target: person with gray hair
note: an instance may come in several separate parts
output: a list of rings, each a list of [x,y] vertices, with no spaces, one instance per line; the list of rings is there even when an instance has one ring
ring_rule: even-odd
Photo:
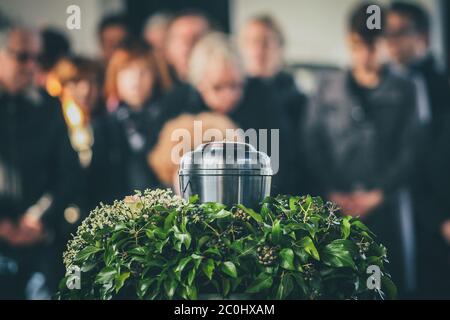
[[[68,201],[72,202],[77,193],[76,178],[80,176],[79,168],[76,156],[70,146],[60,106],[56,100],[50,97],[41,90],[35,89],[32,82],[40,47],[39,39],[33,31],[20,26],[10,26],[1,30],[0,39],[0,216],[0,256],[15,262],[14,273],[8,276],[0,272],[0,298],[26,298],[25,289],[32,274],[39,269],[49,275],[53,275],[55,282],[60,275],[55,268],[63,247],[57,248],[59,243],[65,242],[67,238],[61,230],[63,220],[62,215]]]
[[[188,63],[187,78],[188,83],[178,85],[162,102],[164,111],[159,122],[162,125],[167,121],[178,116],[183,113],[196,114],[207,111],[212,111],[216,113],[230,117],[240,129],[246,130],[251,129],[266,129],[270,134],[270,129],[280,129],[280,162],[278,174],[274,177],[273,184],[274,193],[283,192],[292,194],[292,168],[290,162],[294,157],[289,153],[293,150],[287,147],[286,142],[290,133],[290,128],[283,117],[277,110],[276,101],[259,79],[247,79],[235,43],[225,34],[218,32],[211,32],[202,37],[193,49]]]

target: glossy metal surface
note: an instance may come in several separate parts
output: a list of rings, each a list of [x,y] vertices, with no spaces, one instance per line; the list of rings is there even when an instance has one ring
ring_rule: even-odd
[[[180,189],[183,197],[186,199],[195,194],[199,195],[201,202],[218,202],[228,205],[241,204],[255,209],[265,197],[270,195],[271,180],[272,172],[270,165],[270,158],[265,154],[257,151],[251,146],[247,144],[231,142],[214,142],[200,146],[193,152],[187,153],[183,158],[181,162],[179,174],[180,182]]]

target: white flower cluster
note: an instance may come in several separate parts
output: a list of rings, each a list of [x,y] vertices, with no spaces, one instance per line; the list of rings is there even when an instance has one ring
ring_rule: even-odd
[[[178,196],[174,196],[170,189],[157,189],[155,190],[145,190],[143,194],[139,191],[135,191],[135,195],[126,197],[123,201],[116,201],[111,205],[100,204],[100,206],[94,209],[78,228],[75,236],[68,242],[67,249],[63,255],[63,259],[64,263],[67,268],[72,265],[78,252],[88,245],[87,239],[95,237],[98,232],[106,227],[114,228],[118,224],[122,222],[128,222],[142,217],[148,220],[148,214],[154,207],[159,206],[170,209],[181,209],[187,202]]]

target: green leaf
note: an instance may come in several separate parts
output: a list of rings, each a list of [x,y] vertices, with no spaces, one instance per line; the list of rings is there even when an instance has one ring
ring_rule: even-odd
[[[297,204],[299,200],[299,197],[290,197],[289,202],[289,206],[290,210],[294,211],[298,210],[297,209],[296,203]]]
[[[202,266],[202,270],[208,279],[211,280],[215,269],[215,264],[213,259],[207,259],[205,263]]]
[[[288,270],[295,270],[294,261],[294,253],[292,249],[288,248],[285,248],[280,251],[281,263],[281,267]]]
[[[174,271],[175,274],[178,280],[180,280],[181,274],[184,269],[188,263],[193,259],[191,258],[193,257],[189,256],[180,260],[180,261]]]
[[[144,247],[135,247],[129,251],[129,254],[133,255],[144,256],[148,253],[148,248]]]
[[[117,273],[117,272],[116,268],[112,266],[108,266],[101,270],[97,275],[95,279],[95,283],[102,284],[104,284],[112,281],[115,277]]]
[[[277,291],[275,297],[276,300],[283,300],[285,299],[290,295],[294,288],[294,284],[291,276],[289,275],[285,275],[283,276],[282,276],[278,286]]]
[[[169,299],[173,298],[174,295],[178,284],[175,278],[169,277],[164,282],[164,286],[165,292]]]
[[[191,235],[188,233],[175,233],[174,235],[177,240],[175,244],[175,249],[180,252],[181,252],[182,245],[184,244],[185,248],[188,249],[189,249],[191,242]]]
[[[164,223],[164,230],[167,231],[171,228],[176,220],[177,212],[174,210],[165,218]]]
[[[256,221],[260,223],[264,222],[260,214],[257,213],[253,210],[242,205],[240,205],[236,206],[245,212],[249,215]]]
[[[341,234],[343,239],[347,239],[350,235],[351,230],[351,226],[350,222],[351,216],[347,216],[343,218],[341,226]]]
[[[299,245],[304,248],[305,251],[315,259],[318,260],[320,260],[320,256],[318,251],[313,241],[309,236],[305,236],[299,241]]]
[[[189,204],[195,204],[199,201],[199,197],[198,194],[196,194],[189,197]]]
[[[186,287],[186,291],[187,297],[191,300],[197,300],[198,298],[198,294],[197,289],[195,285],[190,285]]]
[[[354,247],[353,249],[354,244],[348,240],[339,239],[335,240],[324,247],[321,253],[322,260],[325,264],[330,266],[339,268],[340,267],[349,267],[353,269],[357,269],[354,260],[353,262],[352,254],[354,251]]]
[[[220,210],[220,211],[216,213],[211,215],[211,218],[216,219],[221,219],[232,215],[232,213],[231,212],[224,209]]]
[[[253,283],[247,288],[246,292],[249,293],[258,293],[271,287],[273,283],[273,279],[271,275],[267,273],[263,272],[257,276],[257,277]]]
[[[130,276],[130,272],[125,272],[121,274],[117,276],[116,275],[115,289],[116,293],[118,293],[120,289],[124,286],[125,282]]]
[[[222,272],[228,275],[233,278],[237,278],[237,271],[236,267],[234,263],[230,261],[225,261],[221,266],[221,268]]]
[[[272,240],[274,244],[279,244],[281,240],[281,233],[282,233],[280,221],[278,220],[276,220],[273,225],[272,230]]]
[[[187,281],[189,286],[191,286],[195,279],[196,273],[196,268],[192,268],[189,272],[188,274]]]
[[[160,241],[156,243],[155,242],[155,247],[157,251],[157,252],[162,253],[163,250],[167,243],[168,243],[169,239],[170,238],[166,238],[165,240]]]
[[[226,278],[222,278],[222,288],[223,296],[228,296],[229,293],[231,289],[231,284],[230,280]]]
[[[386,298],[391,300],[396,299],[398,294],[396,285],[393,282],[388,276],[384,275],[383,275],[381,279],[381,290],[386,294]]]
[[[96,253],[100,251],[102,251],[102,249],[94,246],[87,246],[79,252],[78,253],[75,258],[75,261],[82,261],[86,260],[92,256]]]
[[[140,280],[137,287],[137,293],[138,297],[142,299],[143,298],[150,287],[156,280],[155,278],[146,278]]]

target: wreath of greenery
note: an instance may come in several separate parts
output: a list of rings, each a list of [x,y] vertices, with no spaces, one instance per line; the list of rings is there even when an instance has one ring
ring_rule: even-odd
[[[265,198],[258,212],[240,205],[229,208],[219,203],[198,203],[198,197],[192,197],[188,202],[174,195],[168,190],[157,189],[135,194],[111,205],[102,205],[94,210],[78,229],[73,239],[69,241],[63,260],[69,273],[61,281],[58,299],[201,299],[211,293],[226,298],[238,293],[252,299],[379,299],[394,298],[396,294],[395,286],[385,268],[387,262],[385,246],[376,243],[372,232],[358,219],[341,215],[335,204],[328,202],[324,203],[321,198],[308,196],[281,196]],[[373,280],[367,272],[369,266],[377,266],[380,271],[381,288],[366,285]],[[69,284],[79,280],[78,290]]]

